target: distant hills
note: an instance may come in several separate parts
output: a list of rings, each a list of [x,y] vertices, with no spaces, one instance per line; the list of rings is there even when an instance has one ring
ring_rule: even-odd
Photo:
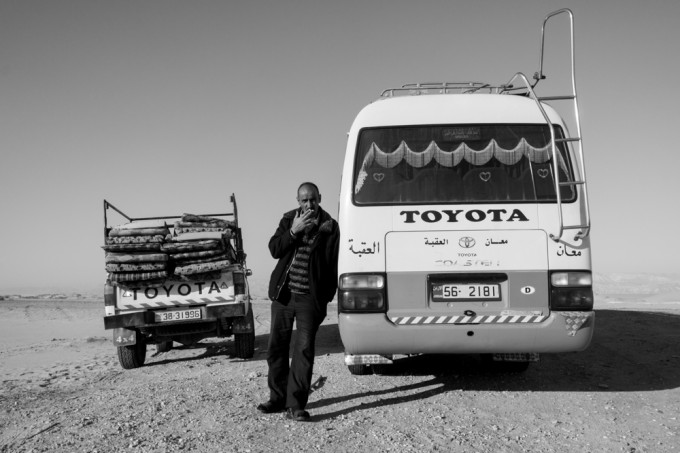
[[[656,295],[670,293],[680,293],[680,274],[596,273],[594,275],[594,293],[602,295]],[[78,291],[60,291],[52,292],[45,288],[37,290],[23,289],[19,291],[13,290],[8,294],[0,294],[0,300],[19,299],[70,300],[103,300],[103,286],[102,290],[92,289]],[[267,282],[256,278],[250,278],[249,282],[251,297],[256,300],[267,300]]]
[[[27,293],[25,294],[16,294],[0,295],[0,301],[5,300],[16,300],[20,299],[41,300],[93,300],[103,299],[103,295],[86,295],[78,293],[67,294],[57,293],[53,293],[33,294]]]
[[[625,294],[636,295],[651,295],[669,293],[676,293],[680,292],[680,274],[644,274],[622,273],[609,273],[607,274],[595,273],[593,285],[595,294],[616,294],[621,295]]]

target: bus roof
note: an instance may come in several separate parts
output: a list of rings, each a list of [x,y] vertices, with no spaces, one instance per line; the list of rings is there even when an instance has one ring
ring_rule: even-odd
[[[527,124],[546,123],[534,100],[523,96],[504,94],[435,94],[433,95],[419,95],[382,98],[366,106],[356,117],[353,128],[417,125],[448,124]],[[543,104],[547,114],[553,123],[560,124],[564,122],[550,106]]]

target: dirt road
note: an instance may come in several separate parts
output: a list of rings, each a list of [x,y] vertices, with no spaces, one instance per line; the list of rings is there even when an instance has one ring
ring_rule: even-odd
[[[256,354],[252,360],[235,359],[232,340],[207,340],[199,347],[181,347],[159,354],[150,345],[146,367],[126,372],[119,367],[109,333],[101,328],[103,311],[101,302],[0,300],[0,381],[0,452],[149,452],[374,451],[414,452],[435,451],[488,452],[680,452],[680,309],[664,307],[638,310],[615,304],[597,309],[595,338],[586,352],[560,355],[544,355],[523,374],[499,373],[484,368],[476,356],[423,356],[399,359],[384,375],[352,376],[345,367],[333,304],[319,333],[313,390],[308,408],[313,415],[310,423],[289,422],[282,414],[260,415],[254,405],[267,399],[265,352],[269,322],[267,301],[256,301]]]

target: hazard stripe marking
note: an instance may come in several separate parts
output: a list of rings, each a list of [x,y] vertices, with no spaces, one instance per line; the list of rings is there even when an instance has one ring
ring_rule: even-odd
[[[541,315],[517,315],[513,316],[499,315],[492,315],[488,316],[478,316],[474,317],[468,316],[434,316],[426,317],[422,316],[402,317],[396,317],[390,318],[393,323],[399,325],[416,325],[449,324],[512,324],[539,323],[544,321],[549,317]]]
[[[136,303],[120,304],[119,307],[124,309],[129,308],[156,308],[169,307],[186,306],[194,304],[202,304],[214,302],[236,302],[222,297],[216,297],[214,298],[203,298],[197,299],[177,300],[173,300],[154,302],[140,302]]]

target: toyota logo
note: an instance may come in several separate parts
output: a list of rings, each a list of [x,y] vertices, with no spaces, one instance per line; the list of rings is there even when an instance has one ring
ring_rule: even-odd
[[[474,238],[470,237],[463,237],[458,241],[459,245],[463,248],[472,248],[475,244],[476,242]]]

